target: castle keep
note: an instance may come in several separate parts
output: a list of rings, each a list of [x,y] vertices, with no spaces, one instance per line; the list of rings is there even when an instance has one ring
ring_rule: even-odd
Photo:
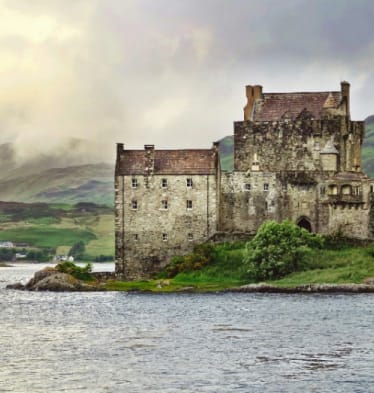
[[[361,171],[361,150],[364,134],[364,122],[350,120],[350,84],[342,81],[340,91],[287,93],[264,93],[261,86],[246,86],[247,103],[244,109],[244,121],[234,122],[234,169],[230,173],[220,169],[219,144],[215,143],[210,150],[156,150],[153,145],[145,145],[143,150],[126,150],[123,144],[117,144],[117,156],[115,174],[115,211],[116,271],[127,279],[148,277],[166,265],[171,256],[185,254],[191,251],[194,245],[214,238],[254,234],[263,221],[288,219],[310,231],[325,234],[339,233],[361,239],[374,238],[374,181]]]

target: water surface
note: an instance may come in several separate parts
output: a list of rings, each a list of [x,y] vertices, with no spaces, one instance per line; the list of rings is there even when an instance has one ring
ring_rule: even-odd
[[[3,289],[7,283],[28,279],[38,267],[27,265],[13,268],[0,268],[0,392],[34,393],[57,392],[152,392],[215,392],[360,392],[374,392],[374,296],[370,294],[348,295],[217,294],[198,295],[194,294],[140,295],[115,292],[93,293],[61,293],[27,292]],[[114,266],[105,264],[96,268],[101,270],[104,265],[108,270]]]

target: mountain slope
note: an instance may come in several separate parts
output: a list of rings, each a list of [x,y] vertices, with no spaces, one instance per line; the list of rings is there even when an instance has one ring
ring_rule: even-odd
[[[102,163],[98,164],[92,164],[62,168],[54,168],[5,180],[0,180],[0,200],[7,201],[30,202],[51,202],[74,203],[86,201],[102,204],[112,205],[114,196],[113,177],[113,166],[109,164]]]
[[[362,160],[364,172],[368,174],[370,177],[374,178],[374,115],[373,115],[366,118],[365,123],[365,138],[363,143],[362,156]]]

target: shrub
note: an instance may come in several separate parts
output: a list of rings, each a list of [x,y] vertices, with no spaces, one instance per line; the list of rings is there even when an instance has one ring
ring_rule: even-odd
[[[56,264],[56,269],[60,272],[67,273],[80,280],[92,280],[92,275],[90,274],[92,270],[92,265],[91,263],[87,263],[85,267],[80,267],[71,262],[64,262],[57,265]]]
[[[372,257],[374,257],[374,243],[372,243],[368,246],[367,246],[365,250],[367,254],[368,255]]]
[[[160,275],[160,277],[167,278],[171,278],[182,272],[192,271],[193,270],[199,270],[208,264],[212,261],[212,255],[214,248],[213,244],[204,243],[194,247],[193,253],[189,254],[185,256],[176,256],[172,257],[169,263],[164,270]]]
[[[300,270],[305,264],[308,255],[312,248],[318,248],[322,247],[323,241],[322,237],[310,233],[304,229],[288,221],[280,223],[270,221],[262,224],[254,238],[246,244],[246,248],[244,252],[244,260],[249,278],[257,280],[272,279],[276,279],[295,271]]]

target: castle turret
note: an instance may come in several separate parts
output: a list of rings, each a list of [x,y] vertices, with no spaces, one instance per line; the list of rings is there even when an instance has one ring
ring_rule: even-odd
[[[320,154],[322,166],[323,171],[337,171],[337,158],[339,154],[338,150],[336,149],[331,140],[328,140],[324,148],[321,150]]]

